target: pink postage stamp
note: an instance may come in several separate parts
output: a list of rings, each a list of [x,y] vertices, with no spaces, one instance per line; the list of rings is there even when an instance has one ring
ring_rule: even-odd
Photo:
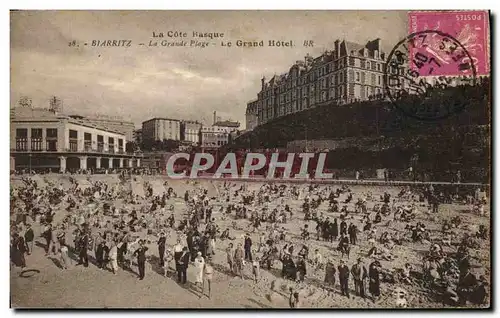
[[[429,44],[418,50],[423,50],[436,56],[440,67],[435,69],[432,75],[445,76],[472,75],[484,75],[489,74],[490,67],[489,54],[489,15],[488,11],[411,11],[409,14],[409,34],[425,31],[437,31],[449,37],[437,36],[429,36],[426,40]],[[472,65],[476,71],[463,69],[457,72],[456,62],[459,62],[463,65]],[[458,57],[462,60],[457,61],[457,54],[453,54],[454,50],[465,51]]]

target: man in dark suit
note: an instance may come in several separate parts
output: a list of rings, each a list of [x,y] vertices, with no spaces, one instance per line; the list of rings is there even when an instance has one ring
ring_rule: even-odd
[[[244,246],[245,256],[245,260],[252,261],[251,246],[252,248],[252,241],[249,234],[247,233],[245,237]]]
[[[348,285],[349,275],[349,269],[348,267],[342,259],[339,266],[338,265],[339,280],[341,289],[341,293],[349,298],[349,289]]]
[[[343,221],[340,224],[340,235],[347,235],[347,222],[346,224],[345,220],[341,220]]]
[[[27,251],[26,244],[23,236],[20,235],[16,233],[15,236],[15,248],[17,249],[18,253],[19,260],[19,264],[21,268],[25,268],[26,266],[25,254]]]
[[[161,267],[164,267],[165,263],[164,262],[165,249],[166,241],[166,237],[164,232],[163,229],[160,233],[160,235],[159,239],[157,243],[158,244],[158,248],[160,264]]]
[[[187,270],[189,263],[190,259],[190,255],[187,247],[183,247],[183,249],[181,255],[180,254],[177,263],[176,261],[176,266],[178,277],[178,282],[181,284],[186,284],[187,280]]]
[[[95,254],[97,265],[98,268],[103,269],[104,267],[105,262],[104,260],[106,244],[105,241],[101,241],[98,245],[96,249]]]
[[[80,238],[79,239],[79,261],[77,265],[84,265],[84,267],[88,267],[88,255],[89,239],[89,235],[88,230],[84,229]]]
[[[367,270],[365,266],[362,262],[361,258],[357,258],[357,263],[352,266],[351,269],[351,273],[353,277],[354,280],[355,290],[356,295],[365,298],[365,280],[368,276],[368,274]]]
[[[139,271],[139,280],[143,280],[145,276],[145,268],[146,256],[146,252],[148,249],[144,244],[144,240],[140,240],[139,243],[140,247],[133,254],[137,256],[138,267]]]
[[[24,235],[24,239],[26,244],[28,256],[29,255],[31,254],[33,250],[34,238],[34,233],[32,227],[31,229],[31,224],[26,224],[27,228]]]

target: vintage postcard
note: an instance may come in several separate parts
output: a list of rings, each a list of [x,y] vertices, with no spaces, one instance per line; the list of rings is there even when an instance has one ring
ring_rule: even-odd
[[[432,308],[491,309],[491,106],[490,12],[486,10],[412,11],[29,11],[11,11],[10,198],[10,301],[13,308],[244,308],[413,309]]]

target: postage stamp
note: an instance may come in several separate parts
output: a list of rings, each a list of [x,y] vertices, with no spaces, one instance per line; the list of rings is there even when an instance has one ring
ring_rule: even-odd
[[[446,75],[471,75],[471,70],[461,69],[457,69],[454,65],[458,58],[463,64],[472,61],[476,69],[476,74],[481,75],[488,74],[490,69],[489,44],[489,15],[488,11],[409,11],[409,34],[430,30],[443,32],[449,36],[444,38],[436,33],[429,33],[427,37],[422,37],[422,40],[428,41],[420,49],[420,53],[428,52],[427,53],[435,54],[436,61],[442,65],[438,68],[431,74],[435,76]],[[454,50],[460,47],[469,53],[462,56],[453,56]],[[446,46],[447,50],[441,49]]]
[[[10,285],[10,301],[13,308],[159,308],[170,309],[241,308],[246,310],[278,308],[369,309],[492,309],[492,259],[491,130],[492,91],[490,78],[488,12],[473,11],[409,11],[198,10],[78,10],[14,10],[10,12],[10,132],[1,135],[10,139],[10,200],[3,203],[10,215]]]

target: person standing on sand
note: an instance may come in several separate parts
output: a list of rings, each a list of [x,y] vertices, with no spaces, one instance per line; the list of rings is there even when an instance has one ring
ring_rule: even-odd
[[[183,256],[183,251],[184,251],[183,247],[181,244],[181,239],[179,238],[177,238],[177,242],[173,249],[173,253],[176,270],[178,274],[178,283],[182,282],[181,281],[181,274],[182,272],[180,262],[182,254]]]
[[[104,269],[104,264],[105,264],[104,260],[105,248],[106,247],[105,242],[103,239],[97,246],[95,252],[95,256],[97,264],[97,267],[101,269]]]
[[[137,257],[138,268],[139,272],[139,280],[143,280],[145,276],[145,268],[146,256],[146,252],[149,248],[144,245],[144,240],[140,240],[139,243],[140,246],[134,253]]]
[[[60,245],[60,250],[61,264],[63,267],[63,269],[68,269],[68,267],[72,264],[71,259],[69,256],[69,250],[64,238],[61,238],[59,243]]]
[[[205,279],[207,282],[208,288],[208,297],[210,300],[211,296],[211,283],[213,279],[213,275],[214,271],[213,267],[211,265],[211,261],[207,261],[205,264],[204,273],[204,278],[205,278],[202,289],[202,294],[204,294],[205,287]]]
[[[118,248],[116,242],[117,241],[113,241],[109,253],[109,258],[111,266],[112,271],[116,276],[118,269],[118,260],[117,262],[118,256]]]
[[[178,257],[176,261],[176,266],[178,277],[178,283],[182,284],[186,284],[187,280],[187,269],[189,265],[189,262],[191,257],[187,247],[183,247],[182,251]]]
[[[257,283],[260,276],[260,259],[261,258],[257,257],[252,261],[252,270],[254,278],[254,282]]]
[[[339,229],[338,225],[337,218],[335,218],[333,224],[332,232],[332,236],[333,240],[335,240],[336,242],[339,233]]]
[[[26,244],[23,237],[16,232],[13,236],[14,258],[15,259],[14,263],[22,268],[26,267],[25,255],[26,251]]]
[[[87,229],[84,229],[81,236],[78,241],[79,249],[79,261],[77,265],[82,265],[82,263],[84,267],[88,267],[88,253],[89,239],[89,235]]]
[[[369,266],[369,276],[370,280],[369,285],[369,291],[372,296],[372,298],[373,302],[377,302],[376,301],[380,295],[380,288],[379,273],[379,269],[380,263],[377,261],[373,261]]]
[[[365,298],[365,279],[368,277],[366,268],[362,262],[362,258],[358,258],[357,263],[352,266],[351,269],[351,273],[353,277],[355,287],[355,291],[356,295]]]
[[[343,295],[347,296],[347,298],[350,298],[349,293],[349,288],[348,284],[349,276],[349,269],[348,267],[343,260],[340,260],[340,264],[338,267],[339,282],[340,284],[342,296]]]
[[[26,230],[24,234],[24,239],[26,243],[27,249],[27,254],[29,255],[31,254],[33,250],[34,238],[34,233],[30,223],[29,222],[26,226]]]
[[[243,280],[244,279],[243,272],[244,252],[241,243],[238,243],[237,247],[234,254],[234,262],[235,274],[240,276]]]
[[[52,234],[53,230],[52,227],[52,223],[51,225],[50,223],[46,225],[44,231],[42,235],[45,239],[46,243],[46,252],[45,256],[48,256],[50,251]]]
[[[197,256],[194,261],[194,265],[196,269],[196,273],[195,282],[196,285],[200,285],[202,289],[202,294],[203,292],[203,282],[204,282],[203,278],[203,274],[205,266],[205,261],[203,257],[201,252],[199,252],[198,251]]]
[[[235,273],[234,268],[234,256],[235,252],[233,248],[233,244],[231,243],[229,243],[229,245],[226,249],[226,253],[228,265],[231,272],[233,274]]]
[[[165,252],[166,238],[165,233],[163,230],[160,232],[160,236],[157,243],[158,245],[159,259],[160,267],[164,267],[164,258]]]
[[[244,242],[245,260],[252,262],[252,250],[251,252],[252,245],[252,241],[249,233],[246,233],[245,239]]]

